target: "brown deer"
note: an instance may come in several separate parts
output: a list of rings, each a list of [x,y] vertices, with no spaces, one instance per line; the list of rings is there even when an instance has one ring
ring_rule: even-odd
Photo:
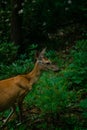
[[[15,112],[16,106],[17,105],[19,109],[20,120],[22,120],[22,104],[24,97],[29,93],[27,92],[31,91],[33,85],[38,79],[40,75],[43,70],[48,70],[57,71],[59,70],[58,67],[52,64],[51,61],[44,57],[44,54],[46,49],[43,49],[39,55],[35,64],[34,68],[30,73],[22,75],[18,75],[18,76],[3,80],[0,81],[0,112],[2,112],[8,109],[12,108],[12,110],[9,115],[4,121],[3,125],[5,125],[10,118],[13,114]]]

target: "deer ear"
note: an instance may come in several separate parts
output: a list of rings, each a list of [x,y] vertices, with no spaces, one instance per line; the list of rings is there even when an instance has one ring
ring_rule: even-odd
[[[43,57],[45,53],[46,49],[45,47],[40,53],[39,57]]]

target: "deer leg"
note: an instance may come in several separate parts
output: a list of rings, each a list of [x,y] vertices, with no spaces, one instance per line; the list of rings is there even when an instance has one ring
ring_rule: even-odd
[[[22,104],[23,100],[21,100],[23,99],[19,100],[18,104],[19,110],[19,121],[22,122],[23,120],[23,108]]]
[[[22,123],[23,117],[23,113],[22,112],[23,110],[22,105],[23,104],[19,103],[19,115],[20,113],[19,118]]]
[[[3,120],[2,128],[3,127],[4,127],[10,118],[13,114],[15,110],[16,106],[15,108],[15,104],[12,108],[11,106],[11,111],[7,118]]]

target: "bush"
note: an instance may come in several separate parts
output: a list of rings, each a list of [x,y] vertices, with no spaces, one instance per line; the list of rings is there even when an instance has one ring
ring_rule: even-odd
[[[73,117],[71,117],[71,113],[68,112],[68,109],[73,106],[73,104],[75,105],[77,100],[76,93],[72,91],[68,91],[67,88],[67,82],[64,77],[58,75],[53,73],[44,72],[37,84],[35,85],[33,89],[26,98],[26,102],[30,102],[26,104],[29,105],[30,108],[35,107],[37,108],[41,111],[40,116],[41,117],[37,117],[44,119],[43,123],[41,126],[41,129],[45,121],[46,124],[50,123],[49,128],[49,130],[52,124],[54,128],[60,124],[57,122],[66,123],[63,126],[64,127],[67,123],[73,125],[71,124],[75,124],[76,118],[75,120],[73,119],[77,117],[74,114]],[[64,121],[66,120],[66,117],[68,121]],[[72,118],[71,121],[70,122],[70,118]]]
[[[49,128],[50,130],[52,124],[53,126],[53,128],[56,129],[56,126],[60,128],[60,124],[61,125],[61,129],[78,129],[76,128],[82,129],[86,125],[87,113],[86,109],[87,107],[86,102],[87,104],[86,94],[87,96],[87,75],[86,77],[87,69],[87,48],[86,50],[87,41],[85,40],[81,40],[76,43],[76,45],[72,51],[70,56],[72,57],[72,60],[70,64],[63,70],[58,74],[55,74],[51,72],[50,73],[46,72],[45,71],[36,85],[35,85],[33,89],[26,98],[26,102],[30,101],[29,102],[29,107],[37,107],[41,112],[40,114],[42,119],[45,119],[40,127],[41,129],[44,123],[49,124]],[[54,53],[52,52],[50,54],[48,53],[47,55],[52,55],[54,58]]]
[[[4,79],[10,77],[20,74],[23,74],[28,72],[32,69],[34,65],[33,63],[34,59],[33,61],[34,58],[33,58],[35,54],[35,49],[34,51],[35,46],[33,45],[31,45],[28,49],[29,51],[23,54],[16,55],[19,53],[17,53],[18,51],[18,46],[16,46],[16,45],[12,43],[7,43],[9,44],[5,43],[2,43],[4,44],[0,44],[0,58],[1,62],[0,67],[0,79]]]
[[[10,43],[1,43],[0,46],[0,59],[1,63],[8,64],[13,62],[16,57],[17,56],[18,46],[14,45],[16,44]]]
[[[87,40],[82,40],[77,42],[74,50],[72,50],[71,55],[73,59],[72,63],[69,65],[69,69],[70,69],[69,73],[66,73],[70,75],[67,75],[70,80],[71,83],[72,81],[72,86],[74,89],[78,89],[79,90],[80,89],[87,88],[87,75],[86,77],[87,73],[87,57],[86,59],[87,55]]]
[[[35,125],[31,125],[32,129],[35,127],[40,129],[50,129],[48,130],[58,129],[58,128],[62,130],[65,129],[72,129],[70,130],[79,129],[83,129],[83,127],[87,127],[87,122],[86,124],[87,118],[87,101],[86,97],[87,93],[87,75],[86,77],[87,69],[87,49],[86,44],[87,46],[87,40],[82,40],[77,42],[75,48],[71,51],[70,58],[72,58],[71,64],[70,62],[65,69],[58,73],[51,72],[44,72],[41,76],[38,82],[34,85],[32,90],[29,94],[25,99],[26,104],[28,109],[30,108],[35,110],[35,108],[39,109],[39,114],[32,114],[32,118],[28,121],[34,122],[36,120],[35,119],[40,121],[39,123],[37,122],[33,124]],[[28,60],[26,56],[26,54],[20,56],[18,60],[13,63],[9,66],[3,66],[2,64],[1,71],[1,76],[5,76],[14,75],[27,72],[29,65],[31,70],[32,66],[33,68],[32,59],[32,58]],[[55,51],[49,51],[49,52],[45,54],[50,57],[55,61],[59,62],[59,60],[55,55]],[[34,55],[33,51],[30,55]],[[30,113],[29,116],[30,118]]]

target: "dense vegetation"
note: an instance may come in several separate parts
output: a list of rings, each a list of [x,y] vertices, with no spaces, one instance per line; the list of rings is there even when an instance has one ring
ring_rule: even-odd
[[[56,1],[48,0],[49,1],[43,0],[23,0],[17,4],[17,0],[11,0],[5,1],[7,0],[1,0],[0,3],[0,54],[0,80],[15,76],[19,74],[22,74],[30,72],[33,69],[35,61],[35,54],[37,50],[41,50],[43,47],[47,46],[46,56],[50,58],[60,69],[60,71],[55,73],[50,71],[44,72],[41,76],[38,82],[34,85],[32,90],[26,97],[23,104],[24,108],[24,121],[22,125],[16,126],[17,117],[14,116],[7,124],[5,129],[12,130],[45,130],[43,129],[52,130],[87,130],[87,27],[86,23],[87,19],[87,0],[81,0],[78,1],[74,0],[54,0]],[[0,113],[0,119],[7,117],[9,110],[8,110],[3,113]],[[3,122],[0,120],[0,126]],[[14,28],[17,27],[17,30]],[[20,5],[22,6],[15,6]]]
[[[24,111],[25,117],[25,124],[22,125],[17,128],[16,129],[47,129],[51,130],[56,129],[54,130],[65,129],[73,129],[77,130],[80,129],[82,130],[87,128],[86,119],[87,121],[87,100],[86,96],[87,92],[87,75],[86,77],[87,69],[87,58],[86,60],[87,54],[87,50],[86,43],[87,45],[87,40],[81,40],[76,43],[76,44],[71,50],[67,56],[67,54],[62,52],[58,52],[54,50],[50,50],[45,54],[49,57],[60,67],[61,71],[57,73],[49,72],[44,72],[40,78],[40,79],[37,84],[33,85],[33,89],[25,99],[24,104],[24,110],[26,109],[25,113]],[[14,62],[8,66],[4,64],[4,57],[0,68],[1,68],[0,73],[1,73],[0,78],[2,79],[19,74],[21,74],[25,73],[33,68],[34,64],[33,63],[33,58],[28,59],[27,60],[26,55],[20,55],[19,59]],[[15,122],[15,118],[10,122],[8,124],[8,128],[13,129],[15,129],[14,126]],[[17,51],[15,47],[14,48],[12,44],[12,53],[14,54],[13,50]],[[32,51],[31,53],[32,57],[35,52],[36,51]],[[1,48],[4,50],[3,47],[7,48],[7,46],[6,45]],[[2,49],[1,53],[3,57]],[[9,55],[9,50],[8,53],[8,57]],[[31,66],[31,68],[28,67]]]

